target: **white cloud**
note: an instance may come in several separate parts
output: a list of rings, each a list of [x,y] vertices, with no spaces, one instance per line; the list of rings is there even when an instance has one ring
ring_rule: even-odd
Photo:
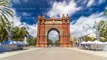
[[[101,4],[107,0],[99,0],[99,4]]]
[[[70,16],[75,13],[75,12],[80,10],[84,8],[80,5],[78,8],[76,3],[75,0],[70,0],[69,2],[63,1],[64,2],[59,2],[55,1],[52,5],[52,8],[48,11],[47,16],[52,17],[56,17],[60,16],[61,18],[62,14],[69,14]],[[88,8],[94,5],[98,5],[102,4],[105,0],[98,0],[98,2],[95,1],[97,0],[83,0],[85,1],[80,2],[84,4],[87,3],[86,6]]]
[[[77,3],[73,1],[75,0],[71,0],[67,5],[66,1],[60,2],[54,2],[54,3],[51,10],[46,14],[50,17],[56,17],[60,16],[61,18],[62,14],[67,14],[71,15],[77,11],[81,9],[81,7],[77,7],[76,4]]]
[[[16,15],[13,19],[14,26],[18,26],[22,24],[21,20],[20,22],[20,17],[16,17]]]
[[[20,4],[21,3],[20,0],[11,0],[16,4]]]
[[[26,23],[22,24],[26,27],[27,27],[27,30],[32,37],[37,37],[37,24],[30,25]]]
[[[105,10],[107,10],[107,6],[106,5]]]
[[[87,6],[88,7],[92,6],[94,4],[95,0],[89,0]]]
[[[22,15],[25,16],[30,16],[30,13],[23,12]]]
[[[101,20],[105,20],[105,18],[107,18],[107,17],[104,16],[102,16],[103,13],[97,13],[97,14],[93,14],[88,17],[81,16],[77,21],[75,24],[73,24],[72,23],[70,24],[70,30],[72,35],[75,35],[75,36],[83,36],[90,33],[94,33],[94,31],[90,27],[93,27],[95,25],[95,20],[97,24],[98,22],[100,22]],[[88,26],[88,25],[90,25]],[[91,26],[89,27],[89,26]],[[84,27],[84,28],[83,27]]]
[[[94,5],[99,5],[103,3],[104,2],[106,1],[104,0],[98,0],[98,3],[96,3],[96,0],[89,0],[87,4],[87,7],[90,7]]]
[[[59,35],[57,31],[52,30],[52,31],[49,32],[49,34],[48,38],[52,40],[54,42],[57,40],[59,40],[59,36],[58,38]]]

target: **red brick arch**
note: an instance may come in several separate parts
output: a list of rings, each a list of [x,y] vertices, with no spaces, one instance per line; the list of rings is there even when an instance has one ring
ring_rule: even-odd
[[[66,18],[63,14],[62,18],[46,18],[43,16],[38,16],[38,24],[37,37],[37,42],[36,47],[47,47],[47,39],[49,31],[54,30],[56,30],[59,34],[60,41],[59,39],[60,43],[59,41],[60,47],[70,47],[71,46],[70,41],[70,18],[67,14]]]

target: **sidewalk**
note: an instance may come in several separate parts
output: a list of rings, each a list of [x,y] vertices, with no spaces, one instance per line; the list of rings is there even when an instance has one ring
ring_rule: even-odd
[[[27,52],[39,49],[41,48],[37,48],[33,47],[35,48],[27,48],[26,50],[22,50],[16,51],[6,52],[0,53],[0,58],[3,58],[15,55]]]
[[[107,51],[97,51],[85,50],[78,48],[66,48],[69,49],[80,52],[91,54],[98,56],[105,57],[107,58]]]

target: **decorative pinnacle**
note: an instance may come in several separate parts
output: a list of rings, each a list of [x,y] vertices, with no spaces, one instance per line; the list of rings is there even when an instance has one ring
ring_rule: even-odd
[[[71,18],[69,16],[68,13],[66,18],[69,19]]]
[[[41,16],[38,16],[38,20],[41,19]]]
[[[62,18],[65,18],[65,15],[63,13]]]
[[[46,19],[45,18],[45,16],[42,16],[42,20]]]

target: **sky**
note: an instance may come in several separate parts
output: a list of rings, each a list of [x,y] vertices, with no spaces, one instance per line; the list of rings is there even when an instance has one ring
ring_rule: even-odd
[[[25,25],[29,27],[29,29],[28,30],[31,35],[35,37],[37,36],[37,18],[40,14],[40,16],[44,16],[48,18],[54,17],[59,18],[63,15],[61,14],[65,14],[65,15],[69,14],[70,18],[70,28],[71,36],[79,36],[77,37],[83,36],[90,33],[94,33],[91,27],[90,29],[89,26],[92,27],[93,27],[95,23],[94,21],[98,22],[97,23],[102,20],[106,20],[107,17],[104,14],[104,12],[107,6],[107,0],[11,0],[11,5],[10,3],[11,8],[13,8],[15,12],[16,16],[14,19],[16,23],[17,21],[16,25],[24,24],[22,25],[26,26]],[[57,36],[57,35],[58,34],[54,35]]]

